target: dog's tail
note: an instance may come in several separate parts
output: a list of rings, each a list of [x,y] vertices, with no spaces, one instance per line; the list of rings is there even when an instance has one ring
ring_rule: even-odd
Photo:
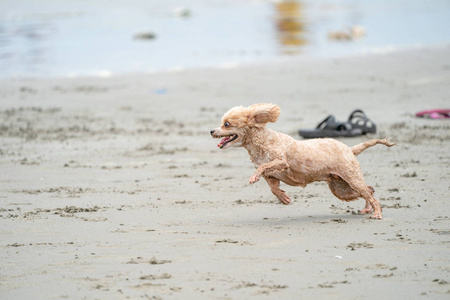
[[[374,146],[378,144],[381,144],[391,147],[398,144],[394,143],[393,143],[387,138],[385,139],[376,139],[372,140],[356,145],[350,148],[355,156],[359,155],[362,152],[368,148]]]

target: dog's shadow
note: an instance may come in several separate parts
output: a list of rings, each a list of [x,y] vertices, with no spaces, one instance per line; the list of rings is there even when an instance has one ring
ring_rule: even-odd
[[[269,225],[270,226],[295,225],[304,224],[302,225],[311,224],[337,224],[342,225],[360,223],[366,221],[372,221],[368,215],[360,214],[320,214],[316,215],[306,215],[279,217],[281,216],[271,216],[260,218],[255,217],[242,220],[242,225],[249,224],[265,226]]]

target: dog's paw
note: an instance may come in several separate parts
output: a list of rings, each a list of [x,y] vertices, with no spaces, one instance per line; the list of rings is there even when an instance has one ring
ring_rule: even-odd
[[[381,212],[374,212],[374,214],[370,216],[371,219],[375,219],[382,220],[383,217],[382,216]]]
[[[250,178],[249,183],[249,184],[253,184],[260,180],[260,176],[259,176],[256,174],[255,174]]]
[[[277,197],[280,202],[281,203],[285,205],[288,205],[289,204],[291,200],[289,196],[285,193],[284,192],[281,194],[277,196],[279,197]]]
[[[367,214],[372,213],[373,209],[373,208],[369,201],[366,201],[364,209],[360,210],[359,213],[362,214]],[[373,192],[373,189],[374,188],[370,187],[372,190]]]

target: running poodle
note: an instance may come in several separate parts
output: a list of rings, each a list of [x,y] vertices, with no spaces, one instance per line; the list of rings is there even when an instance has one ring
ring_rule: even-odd
[[[366,200],[366,206],[360,213],[373,213],[371,218],[382,219],[382,211],[381,204],[373,197],[374,189],[366,184],[356,156],[368,148],[380,143],[389,147],[396,145],[387,139],[376,139],[351,147],[333,139],[314,139],[302,141],[296,140],[285,134],[274,131],[265,127],[268,122],[275,122],[280,114],[279,106],[271,104],[256,104],[249,107],[238,106],[231,109],[223,116],[221,126],[210,132],[213,138],[221,138],[218,148],[225,149],[231,147],[242,147],[246,148],[252,161],[256,167],[256,171],[249,180],[250,185],[256,182],[262,177],[268,182],[272,192],[280,202],[286,205],[290,203],[290,198],[280,187],[280,181],[292,186],[299,186],[304,187],[308,184],[315,181],[323,181],[327,182],[332,193],[338,198],[344,201],[352,201],[361,197]]]

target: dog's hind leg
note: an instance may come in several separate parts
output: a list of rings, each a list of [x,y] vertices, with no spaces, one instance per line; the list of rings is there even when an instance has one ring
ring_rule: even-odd
[[[290,199],[288,195],[284,191],[279,188],[280,184],[280,180],[277,179],[272,177],[263,176],[266,181],[268,184],[272,192],[277,198],[281,203],[286,205],[290,203]]]
[[[360,196],[366,200],[366,206],[363,212],[369,210],[370,206],[373,210],[373,215],[372,213],[371,218],[378,219],[382,220],[382,209],[381,204],[374,198],[373,191],[373,187],[371,190],[365,183],[362,174],[358,174],[361,176],[349,177],[343,177],[343,181],[344,179],[354,191],[360,194]]]
[[[331,175],[332,179],[332,180],[328,182],[328,183],[330,190],[333,194],[335,196],[341,200],[346,201],[352,201],[357,200],[360,196],[360,194],[354,191],[348,184],[348,183],[343,180],[338,176],[334,175]]]
[[[356,200],[361,197],[361,194],[352,189],[349,184],[340,177],[336,175],[331,175],[332,180],[328,182],[329,187],[331,191],[335,196],[341,200],[346,201],[352,201]],[[360,214],[361,213],[367,214],[372,212],[372,206],[367,199],[364,209],[360,210]],[[373,197],[374,190],[372,186],[367,186],[368,190],[370,191]]]
[[[366,200],[366,203],[364,209],[360,210],[359,213],[363,214],[367,214],[372,212],[373,210],[373,208],[369,201]]]

